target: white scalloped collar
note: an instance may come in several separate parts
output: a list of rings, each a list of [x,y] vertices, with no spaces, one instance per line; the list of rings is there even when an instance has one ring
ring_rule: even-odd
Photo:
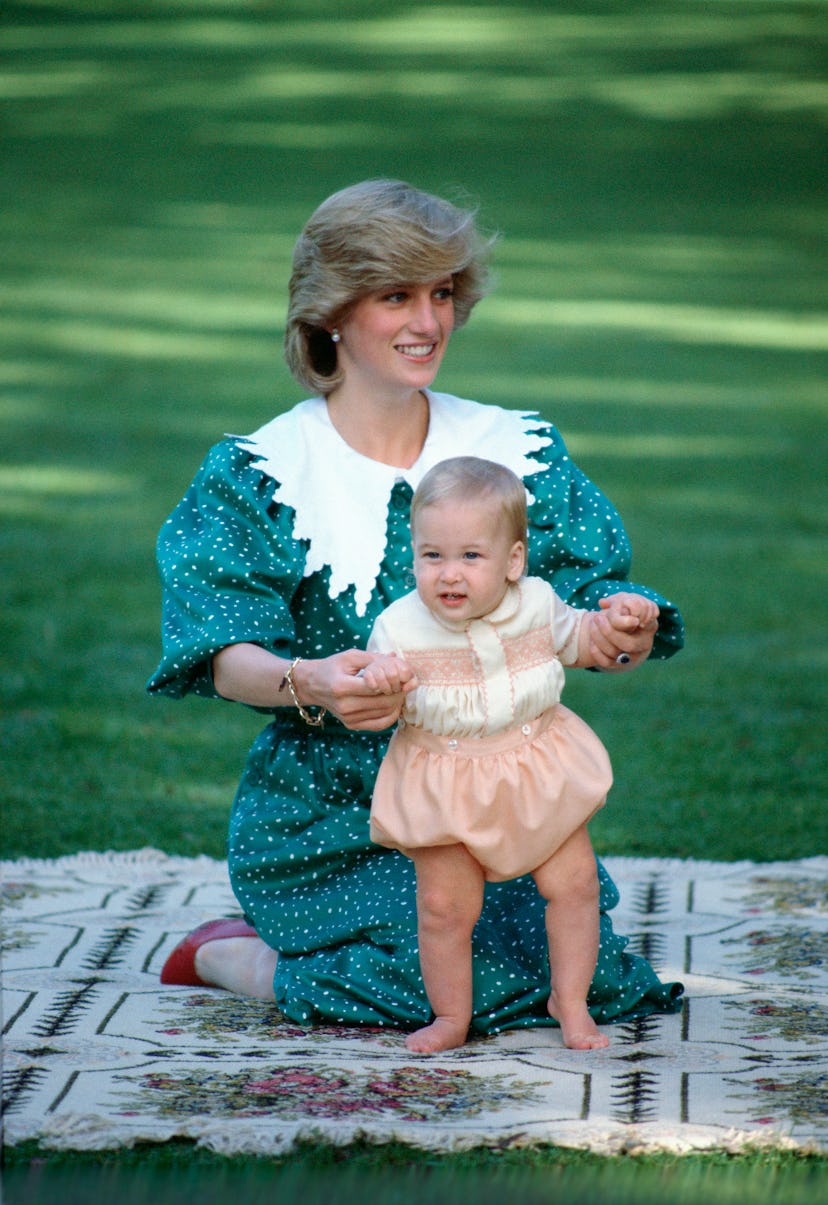
[[[438,462],[453,455],[477,455],[509,466],[521,479],[543,468],[530,454],[551,443],[546,424],[536,413],[512,411],[426,390],[430,411],[428,434],[418,460],[406,470],[367,458],[349,446],[333,426],[323,397],[305,400],[248,436],[237,440],[256,460],[259,469],[275,480],[274,499],[295,511],[294,536],[309,543],[304,576],[330,566],[330,595],[333,599],[354,585],[356,613],[364,615],[378,576],[385,551],[388,502],[395,483],[405,480],[414,490],[426,472]]]

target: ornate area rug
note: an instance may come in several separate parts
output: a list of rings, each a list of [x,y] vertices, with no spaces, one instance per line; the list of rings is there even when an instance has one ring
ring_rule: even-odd
[[[583,1053],[564,1050],[558,1029],[540,1028],[480,1039],[446,1056],[412,1056],[396,1031],[329,1027],[303,1028],[284,1020],[274,1006],[204,989],[159,987],[161,962],[184,932],[215,915],[238,915],[222,862],[179,859],[148,850],[3,864],[3,1047],[5,1143],[36,1139],[50,1147],[85,1151],[185,1137],[219,1152],[283,1153],[299,1140],[401,1142],[436,1150],[549,1143],[608,1153],[717,1148],[735,1151],[754,1144],[828,1152],[828,858],[767,864],[605,859],[623,894],[614,923],[666,978],[684,980],[688,997],[682,1014],[606,1027],[612,1043],[606,1051]]]

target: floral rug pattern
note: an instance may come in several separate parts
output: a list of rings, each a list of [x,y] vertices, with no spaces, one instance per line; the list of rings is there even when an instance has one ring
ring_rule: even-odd
[[[453,1117],[474,1117],[484,1109],[538,1099],[537,1094],[509,1076],[496,1074],[484,1083],[467,1072],[420,1066],[406,1066],[366,1073],[350,1072],[325,1064],[300,1064],[288,1066],[267,1066],[251,1072],[218,1072],[210,1069],[197,1069],[180,1076],[154,1073],[144,1076],[133,1096],[136,1109],[161,1116],[266,1117],[299,1120],[303,1118],[348,1118],[397,1117],[405,1121],[434,1122]]]
[[[828,1152],[828,858],[764,864],[605,859],[623,894],[614,924],[665,978],[683,980],[688,994],[682,1013],[608,1026],[609,1049],[588,1054],[562,1049],[559,1031],[545,1028],[474,1039],[463,1049],[427,1059],[409,1054],[398,1031],[386,1028],[302,1027],[283,1018],[276,1006],[205,989],[160,987],[157,976],[167,954],[186,931],[212,916],[238,914],[223,864],[206,858],[177,859],[149,850],[1,864],[4,1142],[31,1140],[69,1150],[108,1148],[184,1137],[224,1153],[283,1153],[301,1140],[399,1142],[438,1150],[550,1143],[602,1151],[741,1149],[754,1144]]]

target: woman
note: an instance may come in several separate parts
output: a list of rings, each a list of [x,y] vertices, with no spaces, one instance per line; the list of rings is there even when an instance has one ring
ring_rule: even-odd
[[[431,465],[456,454],[476,455],[506,464],[525,482],[530,500],[529,572],[547,579],[567,602],[596,610],[600,597],[631,588],[625,577],[631,556],[625,532],[611,504],[571,462],[556,429],[536,416],[485,406],[430,390],[450,338],[485,291],[488,246],[476,230],[473,215],[400,182],[378,180],[336,192],[313,213],[295,247],[286,336],[287,362],[302,385],[315,394],[247,438],[227,438],[213,449],[158,539],[163,586],[165,655],[148,688],[177,698],[188,692],[235,700],[274,714],[252,748],[229,822],[229,868],[234,891],[249,922],[211,922],[186,938],[166,962],[161,981],[208,984],[275,1001],[289,1018],[420,1027],[431,1015],[418,967],[414,874],[406,857],[370,844],[368,825],[373,782],[405,694],[374,694],[359,673],[372,659],[363,649],[378,612],[411,588],[409,510],[413,489]],[[545,1009],[549,990],[543,904],[530,878],[490,886],[474,942],[475,1032],[552,1023]],[[588,1005],[596,1022],[678,1008],[679,985],[661,985],[647,962],[626,954],[605,913],[618,901],[613,883],[601,868],[601,947]],[[658,632],[616,633],[607,622],[600,629],[600,667],[622,673],[650,656],[667,657],[682,647],[682,620],[668,601],[637,586],[661,608]]]

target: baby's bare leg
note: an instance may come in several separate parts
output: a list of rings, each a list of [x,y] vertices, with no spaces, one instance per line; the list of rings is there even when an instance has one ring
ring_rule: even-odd
[[[413,852],[417,878],[418,931],[420,964],[427,994],[436,1019],[431,1024],[411,1034],[406,1040],[407,1049],[420,1053],[433,1053],[462,1045],[465,1041],[472,1014],[472,976],[471,935],[482,908],[484,876],[480,866],[462,845],[421,848]]]
[[[593,1049],[608,1046],[608,1039],[599,1030],[587,1008],[587,996],[595,969],[599,946],[599,892],[596,863],[586,825],[582,825],[533,875],[539,890],[547,901],[546,916],[551,978],[551,991],[547,1010],[560,1024],[565,1046],[575,1049]]]

